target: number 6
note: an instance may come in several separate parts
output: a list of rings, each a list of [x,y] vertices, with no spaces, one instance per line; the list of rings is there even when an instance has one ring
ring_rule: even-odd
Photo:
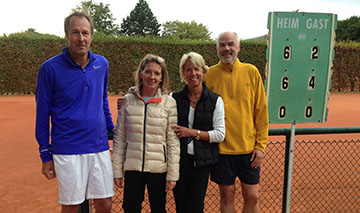
[[[284,48],[284,52],[283,59],[286,60],[290,60],[291,58],[291,46],[285,46]]]
[[[281,88],[283,90],[287,90],[289,87],[289,77],[287,76],[283,76],[285,77],[282,77],[281,83],[282,81]]]

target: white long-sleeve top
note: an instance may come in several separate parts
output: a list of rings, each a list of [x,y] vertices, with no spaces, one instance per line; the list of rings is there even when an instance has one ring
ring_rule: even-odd
[[[225,118],[224,103],[221,97],[219,96],[216,103],[213,115],[213,130],[208,131],[209,136],[210,140],[209,141],[210,143],[215,142],[222,142],[225,138]],[[194,115],[195,109],[189,105],[190,109],[188,117],[189,124],[188,128],[192,128],[194,119]],[[194,154],[193,140],[188,145],[187,153],[190,154]]]

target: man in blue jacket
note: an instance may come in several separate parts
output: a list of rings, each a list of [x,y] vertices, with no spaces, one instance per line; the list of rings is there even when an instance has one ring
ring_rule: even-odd
[[[107,131],[113,131],[114,127],[111,116],[107,95],[107,90],[109,69],[108,62],[104,57],[92,53],[90,49],[94,28],[92,19],[87,15],[81,12],[74,12],[65,19],[64,27],[69,46],[63,49],[62,53],[49,59],[43,63],[39,71],[36,94],[36,138],[39,144],[40,156],[42,160],[42,173],[48,179],[57,178],[59,190],[59,202],[62,206],[62,212],[77,212],[80,203],[86,199],[94,199],[96,212],[111,212],[111,198],[114,194],[112,166],[107,135]]]

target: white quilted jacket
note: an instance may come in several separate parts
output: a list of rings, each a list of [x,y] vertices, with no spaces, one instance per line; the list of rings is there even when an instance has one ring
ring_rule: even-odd
[[[137,171],[155,173],[162,173],[167,172],[166,180],[177,181],[179,177],[180,142],[175,133],[170,127],[177,125],[177,114],[176,101],[170,96],[166,94],[161,94],[161,90],[158,89],[156,96],[146,103],[141,98],[137,90],[133,90],[125,96],[126,103],[118,112],[117,124],[114,136],[113,168],[114,172],[114,178],[119,178],[124,177],[124,171]]]

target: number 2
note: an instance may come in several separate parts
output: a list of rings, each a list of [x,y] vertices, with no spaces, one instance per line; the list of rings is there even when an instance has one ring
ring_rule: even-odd
[[[317,60],[319,56],[319,47],[317,46],[312,46],[311,51],[311,59],[313,60]]]

